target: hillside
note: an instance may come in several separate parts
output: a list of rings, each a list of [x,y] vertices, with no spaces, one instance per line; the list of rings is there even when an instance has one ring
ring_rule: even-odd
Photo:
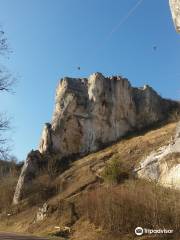
[[[149,228],[168,228],[178,229],[180,212],[179,211],[179,192],[172,190],[163,188],[156,184],[137,179],[132,173],[132,171],[142,159],[154,150],[169,143],[175,132],[176,126],[176,122],[161,125],[157,125],[150,129],[129,135],[118,142],[97,152],[91,154],[76,161],[69,163],[68,169],[61,174],[57,173],[52,176],[52,167],[48,172],[46,168],[32,183],[31,188],[22,202],[15,206],[7,209],[13,215],[9,217],[5,214],[1,214],[0,229],[6,229],[6,231],[16,231],[43,234],[47,234],[56,232],[55,226],[69,226],[72,232],[59,231],[59,235],[75,240],[80,239],[82,240],[117,239],[122,235],[121,239],[138,239],[134,234],[134,229],[137,225]],[[157,239],[152,236],[150,239]],[[147,239],[146,236],[141,239]]]
[[[57,162],[54,170],[62,173],[67,169],[70,162],[80,158],[93,152],[97,151],[110,144],[117,141],[131,133],[136,132],[149,127],[159,122],[166,121],[173,112],[178,113],[180,109],[180,104],[176,101],[162,98],[154,89],[147,85],[141,88],[133,87],[127,79],[120,76],[105,77],[100,73],[95,73],[86,78],[72,78],[66,77],[61,80],[58,85],[56,91],[54,112],[53,113],[51,122],[45,124],[40,141],[39,149],[30,152],[27,157],[17,184],[13,200],[13,204],[18,204],[24,197],[24,191],[31,182],[38,177],[43,168],[47,169],[52,168],[52,159]]]

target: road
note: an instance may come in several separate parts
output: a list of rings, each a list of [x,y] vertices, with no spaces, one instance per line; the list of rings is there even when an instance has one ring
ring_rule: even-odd
[[[49,240],[46,238],[41,238],[33,236],[23,235],[19,235],[12,233],[1,233],[0,231],[0,240]]]

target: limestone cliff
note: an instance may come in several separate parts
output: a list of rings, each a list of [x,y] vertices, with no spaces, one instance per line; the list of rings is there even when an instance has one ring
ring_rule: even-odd
[[[89,77],[89,79],[77,79],[65,78],[61,80],[57,88],[55,108],[51,124],[46,124],[43,131],[39,149],[42,154],[48,152],[55,152],[65,156],[73,154],[85,154],[99,149],[105,144],[116,141],[130,131],[137,129],[143,128],[152,124],[165,118],[168,111],[172,106],[173,102],[162,99],[150,86],[144,86],[144,88],[133,88],[127,79],[116,77],[107,78],[98,72]]]
[[[173,20],[175,25],[175,27],[178,33],[179,32],[180,34],[180,0],[169,0],[170,7],[172,15]]]
[[[169,112],[173,108],[177,107],[177,103],[172,101],[163,99],[149,86],[145,86],[142,88],[133,88],[127,79],[118,76],[110,77],[105,77],[100,73],[96,73],[91,75],[88,79],[81,79],[65,78],[61,80],[57,88],[55,106],[51,124],[47,122],[44,127],[39,147],[39,151],[29,155],[25,164],[18,182],[14,198],[14,203],[18,202],[22,195],[23,186],[32,178],[31,169],[35,168],[34,173],[38,171],[37,163],[40,165],[46,155],[57,154],[59,157],[59,161],[65,157],[85,155],[101,148],[105,145],[116,141],[129,132],[142,129],[167,118]]]

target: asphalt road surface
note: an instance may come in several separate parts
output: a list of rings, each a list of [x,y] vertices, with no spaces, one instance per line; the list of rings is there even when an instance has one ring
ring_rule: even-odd
[[[12,233],[0,233],[0,240],[49,240],[46,238],[41,238],[33,236],[23,235],[19,235]]]

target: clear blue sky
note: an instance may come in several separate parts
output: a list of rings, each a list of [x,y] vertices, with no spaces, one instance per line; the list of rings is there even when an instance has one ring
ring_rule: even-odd
[[[175,32],[170,13],[168,4],[168,0],[144,0],[126,21],[121,22],[138,0],[21,0],[0,0],[0,23],[3,27],[7,35],[10,45],[14,52],[10,55],[10,59],[0,59],[1,63],[7,66],[12,73],[19,79],[15,89],[16,93],[12,95],[1,94],[0,99],[0,111],[6,111],[8,115],[12,117],[13,130],[11,134],[13,142],[13,147],[12,151],[20,160],[24,159],[29,151],[37,148],[44,122],[51,121],[51,117],[54,105],[54,98],[55,90],[58,80],[64,76],[71,76],[75,77],[88,76],[92,73],[97,71],[101,72],[105,75],[116,75],[121,74],[129,78],[133,86],[141,86],[145,84],[149,84],[153,87],[164,97],[179,99],[180,95],[180,36]],[[153,46],[157,46],[157,50],[153,51]],[[81,71],[77,70],[77,66],[81,66]]]

